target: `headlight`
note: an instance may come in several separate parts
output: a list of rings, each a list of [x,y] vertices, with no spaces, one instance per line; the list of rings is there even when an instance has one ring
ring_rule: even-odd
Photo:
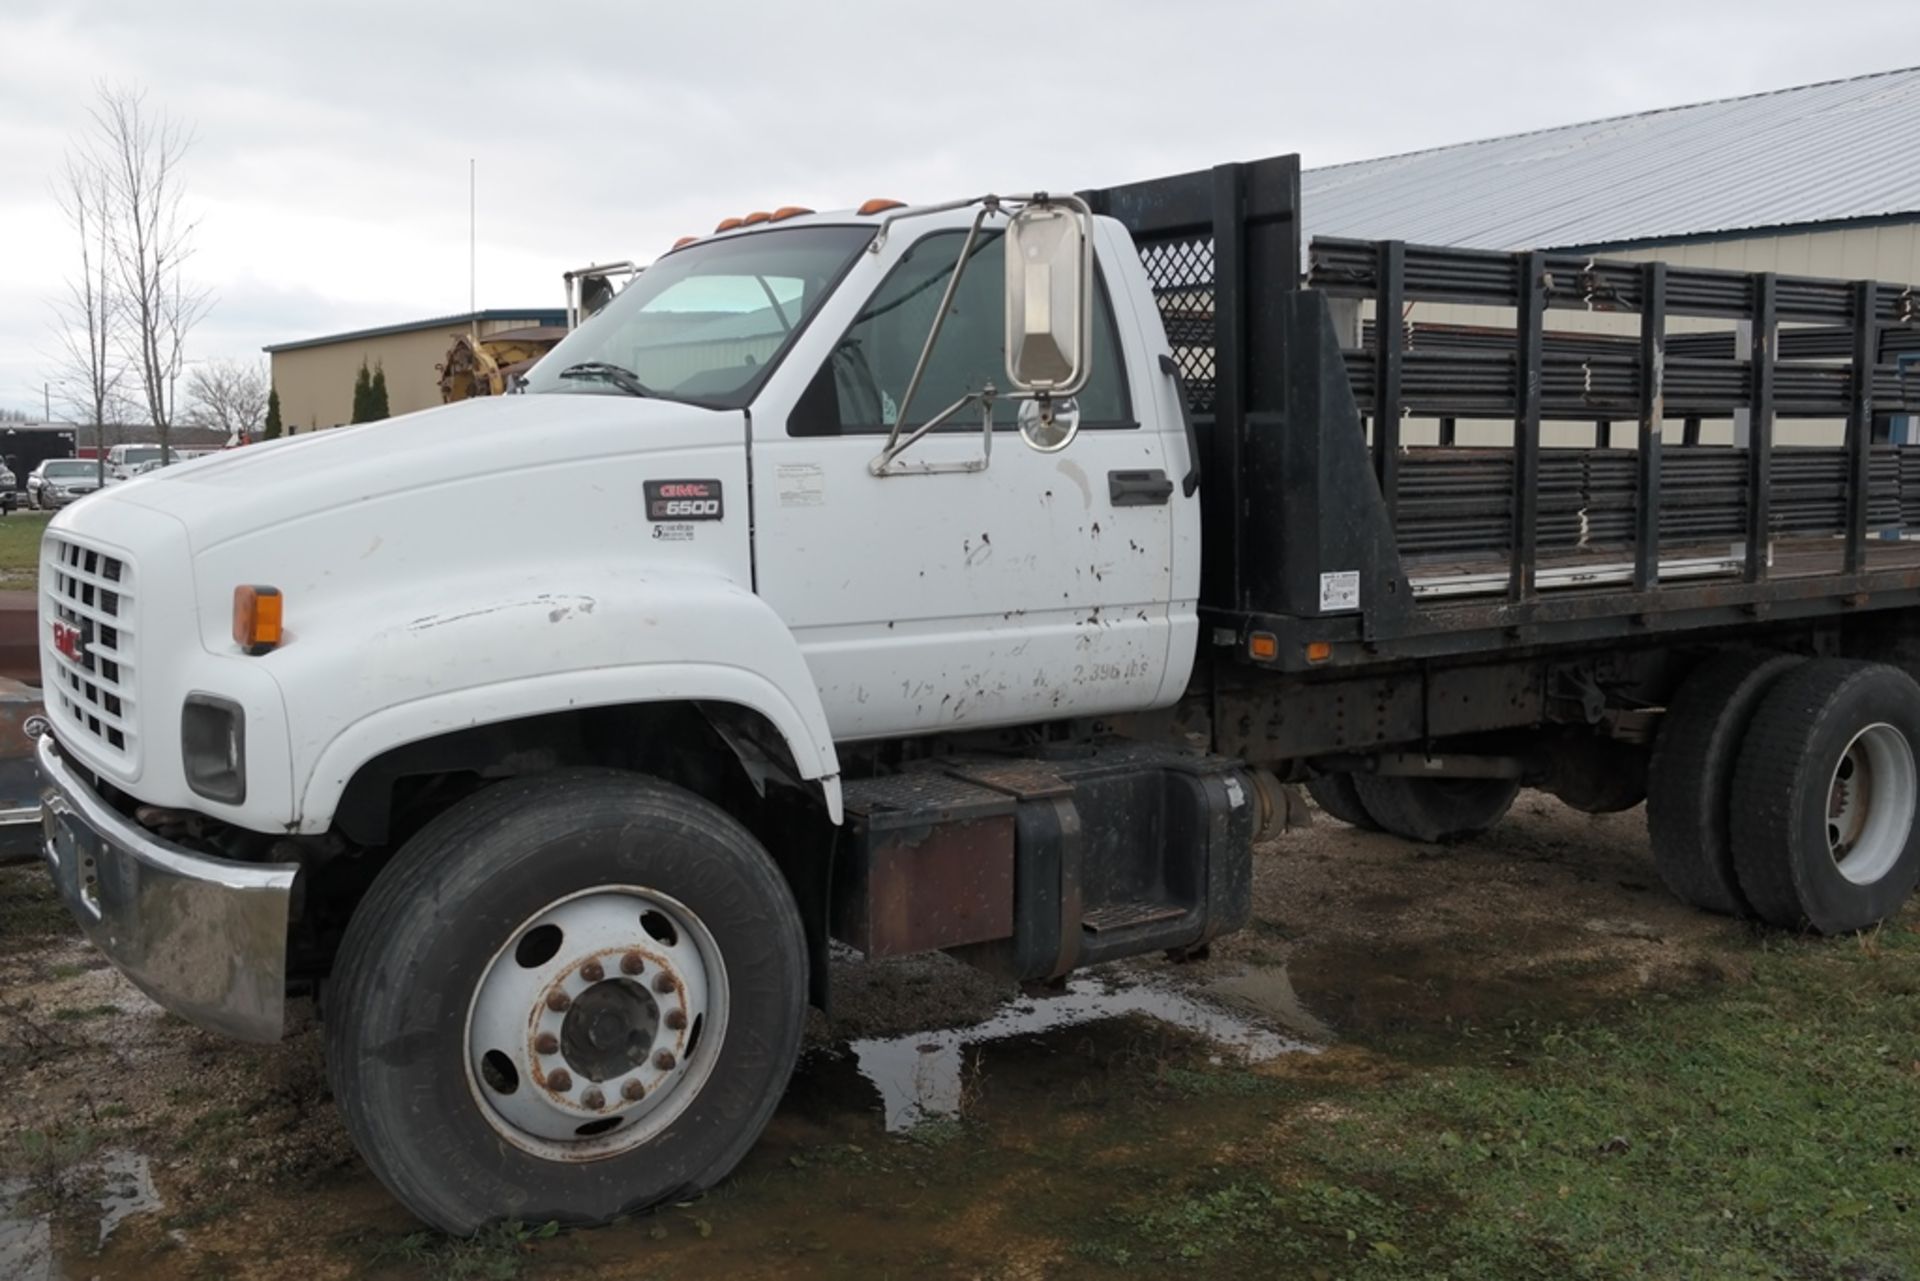
[[[194,792],[210,800],[236,805],[243,802],[246,794],[244,712],[236,702],[212,695],[194,692],[184,702],[182,716],[182,754],[187,782]]]

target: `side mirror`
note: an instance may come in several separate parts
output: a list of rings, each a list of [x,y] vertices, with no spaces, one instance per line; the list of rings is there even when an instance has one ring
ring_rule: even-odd
[[[1087,382],[1092,278],[1091,218],[1085,203],[1074,197],[1039,197],[1011,216],[1005,235],[1006,297],[1005,368],[1014,391],[1057,397],[1072,396]]]

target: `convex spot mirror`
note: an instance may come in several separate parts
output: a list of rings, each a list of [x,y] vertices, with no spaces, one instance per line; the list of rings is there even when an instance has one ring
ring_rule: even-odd
[[[1088,371],[1092,255],[1090,215],[1084,203],[1073,197],[1054,197],[1028,203],[1011,216],[1005,236],[1006,293],[1006,372],[1015,392],[1070,397],[1086,383]]]

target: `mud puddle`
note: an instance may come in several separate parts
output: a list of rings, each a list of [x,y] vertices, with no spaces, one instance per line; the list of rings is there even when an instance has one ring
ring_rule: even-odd
[[[1140,1016],[1198,1036],[1216,1048],[1215,1061],[1265,1062],[1287,1053],[1310,1052],[1317,1047],[1261,1025],[1209,1002],[1159,984],[1134,981],[1119,986],[1096,976],[1073,979],[1061,993],[1012,1001],[988,1019],[974,1025],[852,1041],[846,1046],[861,1074],[880,1097],[887,1132],[903,1133],[927,1121],[959,1117],[968,1080],[969,1051],[976,1047],[1068,1029],[1104,1020]]]
[[[86,1217],[80,1208],[90,1199],[96,1209],[97,1227],[90,1243],[95,1250],[104,1249],[121,1225],[132,1218],[161,1210],[165,1205],[153,1183],[149,1160],[143,1154],[125,1149],[109,1149],[91,1160],[50,1173],[44,1179],[12,1178],[0,1181],[0,1277],[10,1281],[55,1281],[66,1274],[56,1263],[55,1205],[62,1218],[76,1220]],[[80,1190],[90,1187],[95,1190],[91,1197]]]

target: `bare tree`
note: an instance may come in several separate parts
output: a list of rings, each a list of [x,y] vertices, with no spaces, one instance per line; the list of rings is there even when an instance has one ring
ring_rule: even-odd
[[[182,212],[182,162],[192,143],[191,134],[165,112],[149,110],[143,91],[102,85],[92,114],[111,198],[110,227],[115,279],[122,299],[124,348],[164,458],[168,456],[170,431],[175,419],[175,396],[187,335],[210,306],[209,294],[184,283],[181,270],[191,254],[194,225]]]
[[[121,357],[121,311],[114,260],[111,222],[113,197],[107,171],[97,156],[84,149],[70,152],[55,195],[78,241],[79,272],[67,280],[65,294],[55,304],[61,350],[56,378],[63,403],[76,423],[89,428],[97,441],[116,409],[126,369]],[[99,464],[104,485],[104,456]]]
[[[227,433],[230,443],[245,443],[260,430],[266,414],[269,386],[267,371],[262,363],[236,360],[214,360],[196,366],[189,375],[190,419],[194,425]]]

